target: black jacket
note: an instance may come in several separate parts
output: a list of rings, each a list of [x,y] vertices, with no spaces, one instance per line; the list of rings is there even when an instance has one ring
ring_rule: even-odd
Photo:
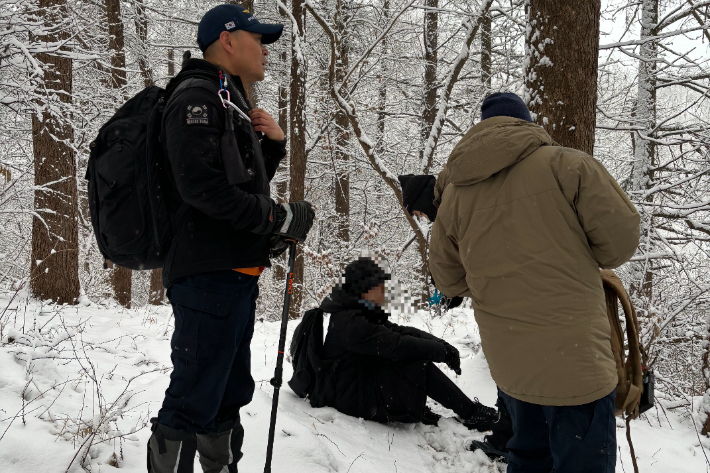
[[[335,408],[348,415],[383,422],[390,420],[413,422],[420,420],[426,403],[426,367],[429,362],[442,362],[445,357],[445,347],[442,341],[432,335],[412,327],[401,326],[387,321],[389,314],[378,308],[369,308],[356,300],[339,295],[337,291],[321,304],[322,311],[332,314],[323,348],[323,360],[331,364],[335,380]]]
[[[164,110],[161,138],[171,171],[173,188],[170,206],[175,216],[174,222],[175,236],[164,266],[163,281],[166,288],[178,278],[194,274],[244,267],[269,266],[269,235],[263,231],[272,215],[274,202],[269,196],[269,183],[285,153],[285,140],[278,142],[259,137],[249,122],[235,112],[229,117],[218,96],[219,86],[219,69],[205,60],[188,59],[179,74],[168,86],[168,91],[173,90]],[[247,112],[249,103],[238,99],[246,95],[238,77],[228,77],[231,101]],[[234,133],[224,133],[230,119],[233,125]]]

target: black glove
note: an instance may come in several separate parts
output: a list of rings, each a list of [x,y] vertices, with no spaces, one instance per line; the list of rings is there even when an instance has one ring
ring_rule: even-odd
[[[287,238],[294,239],[298,241],[304,241],[309,231],[313,224],[315,213],[310,203],[306,201],[299,201],[294,203],[282,204],[275,209],[275,219],[278,223],[274,227],[274,234]]]
[[[286,239],[282,236],[273,234],[270,238],[269,242],[270,246],[269,258],[277,258],[287,250],[288,246]]]
[[[460,356],[458,350],[450,344],[443,342],[446,352],[444,361],[448,367],[454,371],[457,375],[461,375],[462,371],[460,365]]]
[[[461,305],[463,301],[463,297],[455,297],[451,298],[442,295],[442,298],[440,303],[442,307],[446,310],[455,308]]]

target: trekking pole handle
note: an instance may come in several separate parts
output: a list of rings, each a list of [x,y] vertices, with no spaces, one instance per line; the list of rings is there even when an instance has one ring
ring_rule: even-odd
[[[272,460],[276,421],[280,388],[282,383],[283,363],[287,331],[287,326],[290,308],[291,297],[293,288],[293,277],[296,254],[296,240],[291,239],[287,239],[289,250],[288,276],[284,296],[284,304],[282,314],[277,360],[274,375],[270,382],[274,388],[268,441],[264,473],[271,473],[271,464]]]

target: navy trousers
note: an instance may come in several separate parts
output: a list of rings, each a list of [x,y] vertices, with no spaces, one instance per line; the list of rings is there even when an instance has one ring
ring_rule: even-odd
[[[544,406],[517,400],[499,390],[499,395],[504,401],[512,419],[514,435],[506,444],[509,452],[507,473],[610,473],[614,473],[616,462],[616,424],[614,414],[615,392],[591,403],[575,406]]]
[[[250,344],[254,329],[255,305],[258,294],[257,277],[230,271],[220,271],[181,278],[170,286],[167,295],[173,307],[175,319],[175,330],[171,340],[173,370],[163,404],[158,414],[158,423],[173,429],[191,434],[212,434],[234,429],[238,437],[244,436],[239,420],[239,409],[251,401],[255,387],[250,368],[251,359]]]

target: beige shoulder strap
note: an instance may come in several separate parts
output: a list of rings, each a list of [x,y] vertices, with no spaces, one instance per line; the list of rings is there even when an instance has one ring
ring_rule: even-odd
[[[638,416],[638,409],[642,391],[643,376],[638,322],[635,310],[627,292],[618,276],[612,270],[601,270],[601,275],[605,288],[605,293],[607,300],[607,311],[609,316],[612,333],[612,350],[617,363],[617,369],[620,377],[617,389],[617,401],[616,406],[619,414],[624,411],[628,417],[634,418]],[[626,341],[628,345],[628,359],[625,355],[624,338],[621,328],[617,306],[617,298],[621,303],[626,321]],[[624,366],[619,366],[620,361]]]

